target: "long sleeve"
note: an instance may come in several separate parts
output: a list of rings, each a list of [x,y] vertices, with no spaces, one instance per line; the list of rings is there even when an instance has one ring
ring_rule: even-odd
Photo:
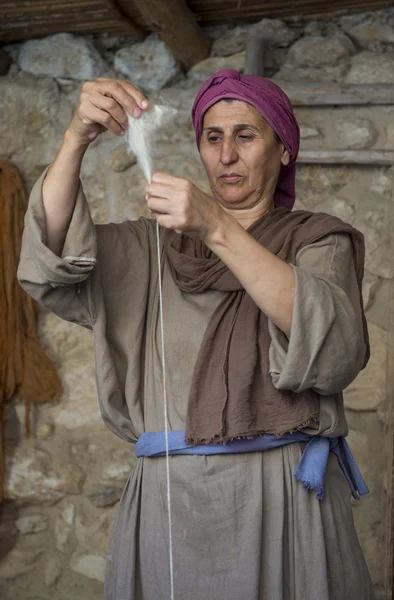
[[[366,349],[363,335],[362,310],[353,259],[351,241],[347,234],[327,236],[318,242],[303,248],[296,257],[296,263],[293,267],[295,274],[295,296],[291,331],[289,339],[270,321],[269,328],[272,339],[270,350],[270,372],[274,386],[278,389],[284,389],[300,392],[306,389],[313,389],[322,395],[336,394],[346,388],[354,379],[362,368]]]
[[[21,255],[18,270],[18,279],[21,285],[37,302],[64,319],[92,329],[95,316],[95,302],[92,293],[91,276],[96,264],[97,245],[96,232],[81,184],[79,186],[74,210],[61,257],[57,256],[45,244],[45,217],[42,199],[42,185],[47,171],[44,172],[32,190],[25,218],[25,226],[22,243]]]

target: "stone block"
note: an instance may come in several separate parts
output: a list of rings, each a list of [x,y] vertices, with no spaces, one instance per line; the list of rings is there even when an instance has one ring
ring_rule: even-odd
[[[385,279],[379,278],[379,282],[373,290],[372,298],[367,310],[367,317],[369,322],[377,325],[385,330],[389,330],[391,319],[391,313],[394,302],[394,282],[390,279]]]
[[[394,276],[394,263],[392,259],[392,253],[387,251],[387,250],[392,248],[391,234],[390,230],[385,227],[384,229],[378,230],[364,222],[360,228],[365,237],[365,242],[367,250],[365,264],[366,268],[371,272],[385,279],[392,279]],[[389,221],[384,224],[389,226]]]
[[[129,477],[131,473],[133,467],[133,463],[130,457],[130,460],[122,463],[114,462],[107,463],[102,470],[100,478],[103,482],[109,482],[121,484],[125,484]]]
[[[374,584],[382,581],[383,574],[386,563],[385,549],[386,521],[387,517],[382,500],[382,496],[384,481],[384,475],[391,472],[392,467],[390,454],[386,445],[388,441],[385,437],[383,427],[376,417],[376,412],[363,412],[347,411],[350,428],[348,442],[362,474],[371,493],[353,504],[353,512],[356,528],[365,558]]]
[[[44,575],[44,582],[47,587],[51,587],[55,585],[58,581],[61,575],[62,575],[63,569],[60,562],[57,557],[50,557],[48,561],[45,566]]]
[[[275,79],[281,81],[302,82],[300,81],[323,82],[341,82],[345,76],[348,70],[347,62],[332,66],[329,65],[324,67],[295,66],[288,64],[284,64],[276,74],[275,72]]]
[[[363,284],[363,290],[364,310],[367,311],[372,305],[375,298],[375,295],[378,289],[381,282],[380,278],[376,275],[365,271],[364,275]]]
[[[336,195],[336,191],[348,182],[351,177],[349,170],[343,167],[332,167],[323,169],[318,165],[299,165],[297,169],[296,178],[296,183],[297,197],[302,204],[310,210],[317,206],[329,201]]]
[[[231,29],[213,42],[211,50],[211,57],[227,57],[244,51],[246,47],[249,36],[249,26],[238,26],[232,29]]]
[[[143,42],[124,47],[117,51],[115,55],[114,64],[115,68],[130,79],[131,83],[137,87],[148,92],[153,92],[158,91],[182,73],[181,69],[171,52],[161,40],[155,35],[150,35]]]
[[[386,376],[387,354],[387,332],[381,328],[373,324],[369,323],[369,330],[371,350],[371,357],[368,365],[358,376],[355,380],[347,389],[344,394],[345,408],[356,411],[376,411],[380,404],[385,400],[386,392]]]
[[[73,526],[75,514],[75,504],[69,503],[62,508],[60,512],[57,516],[55,523],[55,528],[56,548],[62,552],[66,552],[68,548],[68,541],[69,541]]]
[[[48,516],[40,514],[34,514],[21,517],[15,521],[15,526],[18,531],[22,534],[38,533],[46,530],[48,525]]]
[[[63,394],[59,403],[51,416],[55,426],[63,426],[70,430],[83,426],[96,427],[102,427],[102,421],[98,405],[97,395],[94,372],[94,340],[91,332],[83,328],[68,323],[49,313],[44,313],[40,319],[40,326],[42,345],[55,362],[63,387]]]
[[[83,81],[95,79],[104,73],[107,67],[96,48],[88,39],[68,33],[59,33],[39,40],[28,40],[22,45],[18,59],[19,67],[23,70],[34,74],[74,79]]]
[[[336,36],[328,38],[321,36],[305,36],[293,44],[290,49],[286,59],[286,63],[300,67],[320,67],[335,66],[342,60],[349,57],[354,51],[354,47],[351,41],[347,36],[341,34]]]
[[[394,28],[388,24],[380,23],[377,21],[369,23],[362,23],[348,29],[348,35],[352,38],[363,48],[368,49],[372,47],[376,47],[377,43],[381,42],[385,44],[394,44]]]
[[[81,507],[75,521],[75,534],[78,545],[77,554],[86,553],[90,553],[93,547],[95,554],[105,556],[108,548],[110,533],[112,531],[113,523],[117,510],[117,506],[112,507],[108,507],[105,511],[101,511],[93,509],[91,504],[86,503],[85,510]]]
[[[317,128],[312,126],[300,125],[300,135],[301,139],[308,139],[313,138],[322,137],[321,131]]]
[[[385,148],[390,150],[394,150],[394,123],[388,123],[387,126],[385,133],[386,135]]]
[[[392,173],[393,175],[393,169],[389,170],[385,169],[380,170],[373,176],[371,184],[371,190],[376,193],[381,195],[388,199],[390,199],[393,195],[393,191],[394,183]],[[394,148],[394,123],[393,125],[393,150]]]
[[[71,562],[71,569],[75,572],[89,578],[94,579],[103,583],[105,578],[106,562],[105,558],[92,554],[83,554],[74,556]]]
[[[355,211],[354,206],[345,200],[338,198],[333,197],[314,207],[314,211],[327,213],[335,216],[347,223],[352,224],[354,219]]]
[[[361,118],[354,118],[350,120],[337,120],[334,127],[336,134],[337,149],[345,148],[352,149],[367,149],[372,147],[375,143],[378,137],[378,133],[373,123],[369,119]]]
[[[107,507],[112,506],[117,503],[120,499],[123,491],[121,487],[97,486],[95,488],[91,489],[88,495],[88,498],[93,505],[98,508],[103,508]]]
[[[22,442],[20,446],[16,448],[14,453],[10,453],[7,460],[5,492],[5,498],[25,504],[47,503],[52,504],[68,494],[80,494],[84,475],[82,471],[76,464],[66,461],[60,456],[56,456],[37,448],[33,449],[28,442]]]
[[[264,19],[252,25],[238,26],[228,31],[213,42],[211,52],[211,56],[229,56],[244,51],[248,41],[252,37],[262,37],[267,43],[268,53],[272,48],[279,47],[287,47],[296,39],[297,33],[289,28],[284,22],[277,19]]]
[[[217,71],[223,69],[234,69],[240,72],[243,72],[245,59],[245,52],[240,52],[231,56],[221,57],[211,57],[204,60],[192,67],[187,74],[188,78],[194,81],[203,82],[213,75]]]
[[[38,558],[42,555],[43,551],[42,549],[30,549],[23,550],[15,548],[0,562],[0,579],[11,580],[15,579],[22,575],[28,573],[34,569]]]
[[[354,56],[351,60],[351,64],[350,69],[345,78],[345,83],[356,84],[392,83],[394,83],[394,52],[390,51],[383,54],[365,51]]]
[[[37,438],[37,439],[46,440],[52,436],[54,432],[54,425],[51,423],[46,422],[42,422],[37,426],[35,434]]]
[[[59,90],[55,81],[49,78],[38,79],[30,74],[21,73],[14,79],[0,78],[0,114],[7,118],[0,118],[0,154],[7,157],[23,149],[24,155],[29,144],[35,145],[34,160],[36,165],[39,157],[41,161],[47,151],[54,154],[53,124],[56,122],[60,98]]]

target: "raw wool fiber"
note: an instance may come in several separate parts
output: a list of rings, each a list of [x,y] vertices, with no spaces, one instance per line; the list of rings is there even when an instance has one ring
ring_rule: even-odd
[[[4,454],[3,433],[4,411],[5,404],[16,394],[25,404],[25,431],[28,436],[30,432],[30,403],[54,402],[59,398],[62,390],[60,381],[53,365],[39,344],[37,337],[36,316],[36,303],[22,289],[17,280],[17,268],[20,256],[21,244],[27,201],[23,183],[16,167],[7,161],[0,161],[0,502],[3,498],[4,480]]]
[[[150,183],[153,173],[153,166],[154,146],[164,134],[167,127],[173,125],[173,121],[178,111],[171,107],[158,104],[152,106],[138,118],[134,118],[128,115],[129,126],[127,132],[126,141],[129,151],[135,154],[138,163],[145,176],[146,180]]]

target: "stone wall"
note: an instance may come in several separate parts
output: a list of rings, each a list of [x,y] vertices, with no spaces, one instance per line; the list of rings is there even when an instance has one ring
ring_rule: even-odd
[[[212,39],[212,56],[184,74],[162,43],[152,36],[140,45],[130,38],[79,38],[64,34],[3,48],[0,64],[0,142],[0,157],[14,162],[19,168],[29,189],[56,152],[74,110],[82,81],[103,75],[130,79],[152,98],[158,98],[179,110],[176,126],[164,135],[156,149],[155,168],[187,177],[206,189],[206,180],[196,152],[190,120],[190,107],[200,83],[215,71],[226,66],[243,69],[245,42],[254,31],[265,36],[270,46],[265,58],[267,75],[287,80],[334,81],[354,83],[394,83],[394,9],[319,22],[264,20],[257,24],[207,29]],[[7,406],[5,431],[7,464],[6,499],[0,513],[0,587],[3,600],[96,599],[101,597],[107,543],[121,493],[135,460],[129,447],[104,428],[98,410],[94,377],[92,334],[41,310],[39,317],[40,341],[56,365],[65,390],[57,406],[42,406],[34,412],[34,436],[25,440],[23,432],[24,408],[15,400]],[[362,229],[367,241],[365,300],[372,344],[372,361],[346,393],[347,414],[350,426],[350,443],[372,493],[354,506],[354,517],[379,598],[389,598],[384,592],[387,560],[385,549],[389,519],[384,509],[390,483],[391,457],[389,428],[390,414],[386,385],[387,345],[390,338],[390,310],[393,298],[393,169],[380,167],[311,166],[299,165],[297,179],[298,207],[332,213]],[[82,178],[95,222],[100,223],[147,215],[143,199],[144,178],[122,141],[106,133],[92,146],[85,157]],[[304,149],[394,149],[394,98],[392,107],[297,108]]]

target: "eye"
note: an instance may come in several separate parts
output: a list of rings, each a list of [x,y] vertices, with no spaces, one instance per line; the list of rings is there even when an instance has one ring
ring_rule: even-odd
[[[220,136],[213,135],[208,138],[208,140],[209,142],[214,144],[219,142],[221,138],[220,137]]]
[[[254,138],[254,136],[246,134],[241,134],[237,137],[242,141],[247,141],[245,142],[252,141]]]

